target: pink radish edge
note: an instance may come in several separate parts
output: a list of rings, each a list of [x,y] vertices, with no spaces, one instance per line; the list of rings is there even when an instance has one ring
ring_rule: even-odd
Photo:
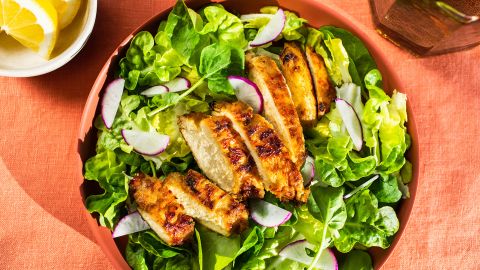
[[[281,34],[285,25],[286,21],[286,17],[284,12],[280,7],[267,24],[262,30],[257,33],[257,35],[251,43],[250,41],[250,46],[255,47],[263,45],[273,41]],[[271,29],[274,27],[278,27],[279,28]],[[281,28],[278,24],[281,23]]]
[[[231,75],[226,78],[230,81],[233,80],[238,80],[249,85],[250,86],[255,90],[256,94],[258,97],[258,108],[254,108],[248,101],[248,100],[244,98],[248,96],[248,95],[240,93],[240,89],[235,89],[236,95],[238,99],[246,103],[252,107],[256,110],[256,113],[260,114],[263,112],[264,106],[264,101],[263,96],[257,85],[253,82],[247,78],[241,76],[235,75]]]

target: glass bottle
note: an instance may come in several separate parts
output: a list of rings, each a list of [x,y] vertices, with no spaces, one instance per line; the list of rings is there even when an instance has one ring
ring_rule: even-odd
[[[426,0],[370,0],[372,6],[374,21],[379,33],[396,44],[409,50],[418,55],[431,55],[444,53],[467,49],[480,44],[480,0],[446,0],[442,1]]]

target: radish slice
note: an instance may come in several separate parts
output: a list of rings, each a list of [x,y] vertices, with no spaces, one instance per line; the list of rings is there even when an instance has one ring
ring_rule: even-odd
[[[108,129],[112,127],[115,117],[119,107],[124,87],[125,83],[125,80],[120,78],[113,81],[106,87],[106,91],[102,100],[102,111],[101,113],[103,122]]]
[[[306,265],[310,265],[314,258],[307,255],[306,248],[314,250],[315,246],[309,243],[305,240],[299,240],[289,244],[282,249],[279,253],[279,255],[285,258],[295,261],[299,262]],[[334,254],[330,248],[325,248],[327,249],[323,250],[318,261],[314,267],[314,268],[318,269],[327,270],[338,270],[338,264],[336,258]]]
[[[167,147],[169,143],[169,136],[161,134],[155,131],[146,132],[138,130],[130,130],[122,129],[122,135],[124,139],[127,144],[132,146],[135,151],[143,155],[150,156],[155,156],[163,152]]]
[[[288,211],[284,209],[270,203],[260,200],[254,200],[250,202],[251,210],[251,216],[254,221],[263,226],[268,227],[277,227],[283,224],[289,220],[292,214]]]
[[[154,86],[143,91],[139,94],[149,97],[153,97],[154,96],[163,94],[169,92],[169,88],[163,85],[157,85],[159,86]]]
[[[146,223],[138,212],[134,212],[122,218],[117,225],[114,230],[112,236],[114,238],[126,235],[145,230],[150,229],[150,226]]]
[[[267,25],[259,31],[254,39],[250,44],[250,45],[254,47],[263,45],[273,41],[281,34],[285,25],[286,19],[285,15],[283,10],[279,8],[277,12],[273,15]]]
[[[275,15],[271,14],[267,14],[258,13],[254,14],[248,14],[242,15],[241,14],[240,19],[242,22],[246,22],[258,19],[270,19]]]
[[[256,84],[246,78],[239,76],[235,76],[231,75],[233,76],[228,76],[228,80],[234,90],[236,95],[239,100],[244,102],[252,107],[256,113],[262,113],[264,100],[262,95]]]
[[[350,136],[353,142],[355,150],[359,151],[362,149],[363,141],[363,136],[361,123],[359,118],[352,106],[346,101],[342,99],[338,98],[335,101],[337,107],[340,113],[341,117]]]
[[[182,77],[178,77],[164,84],[165,87],[167,87],[169,92],[174,92],[183,91],[189,89],[191,85],[190,81],[187,79]]]
[[[304,182],[304,186],[308,186],[312,181],[314,179],[315,173],[315,165],[314,160],[311,156],[307,156],[305,163],[301,171],[301,173],[303,177]]]

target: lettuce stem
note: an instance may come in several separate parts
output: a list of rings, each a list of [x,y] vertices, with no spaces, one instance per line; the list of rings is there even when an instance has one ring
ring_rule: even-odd
[[[175,103],[172,103],[162,107],[160,107],[154,110],[147,114],[150,118],[151,117],[160,112],[172,106],[172,105],[176,105],[177,103],[196,89],[206,78],[206,76],[205,76],[203,77],[202,77],[194,84],[187,90],[179,96]]]
[[[323,248],[326,236],[326,234],[328,226],[329,225],[325,224],[324,225],[322,236],[322,239],[320,243],[320,247],[311,263],[308,268],[307,270],[312,270],[315,266],[320,258],[321,255],[324,248]]]

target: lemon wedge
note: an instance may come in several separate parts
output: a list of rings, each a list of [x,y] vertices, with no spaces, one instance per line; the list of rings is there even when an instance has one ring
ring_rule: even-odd
[[[11,36],[23,45],[35,51],[44,58],[48,59],[55,45],[58,34],[58,29],[57,12],[49,0],[0,0],[0,11],[2,15],[0,17],[0,31],[5,31],[7,35]]]
[[[58,19],[59,29],[63,29],[71,23],[75,17],[79,9],[81,4],[81,0],[50,0],[51,4],[52,3],[56,10],[58,15]]]

